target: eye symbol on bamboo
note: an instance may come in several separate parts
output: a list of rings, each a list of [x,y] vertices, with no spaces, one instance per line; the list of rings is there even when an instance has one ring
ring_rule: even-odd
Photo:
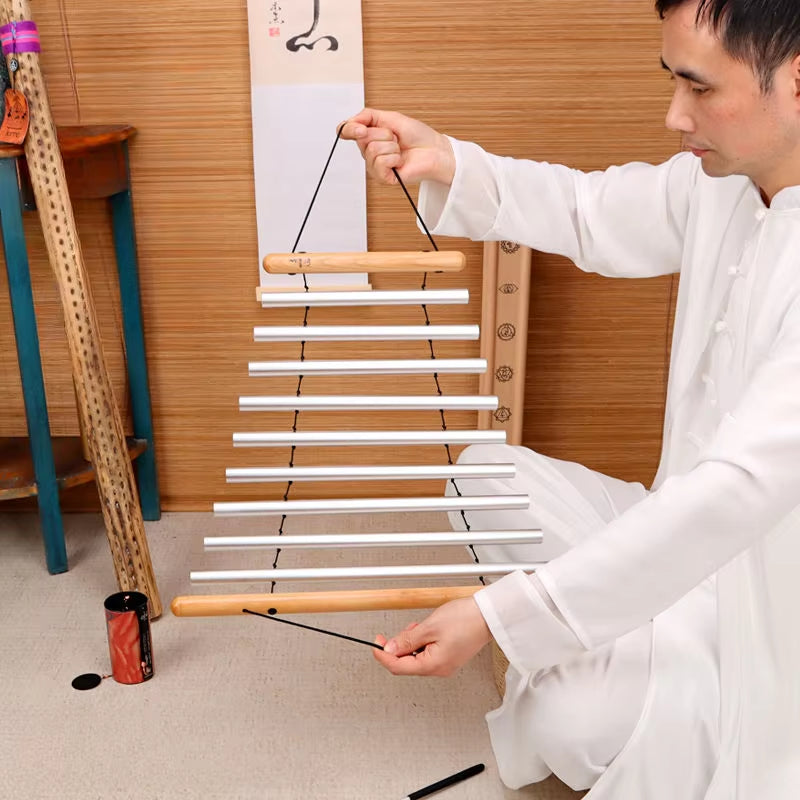
[[[500,339],[504,341],[509,341],[513,339],[516,334],[516,330],[514,325],[510,323],[505,323],[500,326],[497,331],[497,334]]]
[[[510,295],[515,293],[519,290],[519,286],[513,283],[505,283],[498,287],[499,293]]]
[[[514,375],[514,372],[512,368],[508,366],[501,366],[495,371],[495,376],[498,381],[503,383],[511,381]]]
[[[503,252],[510,255],[515,253],[519,251],[520,245],[513,242],[507,241],[501,241],[500,246]]]

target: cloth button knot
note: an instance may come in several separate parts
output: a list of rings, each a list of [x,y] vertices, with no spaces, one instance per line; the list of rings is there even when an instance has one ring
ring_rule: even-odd
[[[727,322],[723,320],[715,322],[714,329],[715,333],[719,334],[725,332],[729,327]]]
[[[707,374],[703,374],[701,380],[706,386],[706,397],[710,406],[716,408],[718,401],[716,388],[714,380]]]
[[[733,276],[737,276],[741,274],[741,271],[738,266],[730,266],[728,269],[728,275]]]
[[[705,443],[699,436],[692,432],[688,432],[685,437],[700,450],[704,447]]]
[[[755,213],[756,220],[760,222],[763,221],[767,214],[767,213],[766,209],[761,208],[763,209],[758,209]]]

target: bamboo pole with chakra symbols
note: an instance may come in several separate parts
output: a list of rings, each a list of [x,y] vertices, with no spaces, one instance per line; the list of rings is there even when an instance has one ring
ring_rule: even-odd
[[[39,59],[39,40],[27,0],[2,0],[3,46],[14,88],[23,94],[28,104],[29,127],[24,143],[25,154],[51,266],[54,273],[62,305],[79,412],[96,478],[103,516],[119,588],[123,591],[136,590],[148,596],[151,618],[161,616],[162,607],[154,575],[131,463],[128,453],[121,417],[115,402],[101,346],[98,324],[66,183],[64,168]]]

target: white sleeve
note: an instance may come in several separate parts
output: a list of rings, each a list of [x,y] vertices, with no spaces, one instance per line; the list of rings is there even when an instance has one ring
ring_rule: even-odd
[[[522,672],[533,671],[569,660],[584,649],[574,632],[560,616],[536,575],[527,575],[519,571],[503,577],[476,593],[474,598],[494,639],[511,664]]]
[[[739,404],[723,420],[696,467],[685,474],[668,478],[660,487],[582,543],[537,570],[536,577],[514,572],[480,591],[475,597],[495,638],[517,668],[532,671],[549,667],[636,629],[664,611],[775,527],[800,501],[800,323],[800,303],[794,303],[768,358],[755,372]],[[564,621],[551,611],[531,580],[539,580]]]
[[[583,270],[618,277],[648,277],[679,272],[693,189],[698,175],[699,160],[685,152],[658,166],[635,162],[601,172],[584,173],[563,166],[491,155],[473,143],[451,139],[456,159],[455,175],[451,187],[433,182],[423,182],[420,188],[420,214],[434,234],[469,238],[476,241],[510,240],[542,251],[566,256]]]

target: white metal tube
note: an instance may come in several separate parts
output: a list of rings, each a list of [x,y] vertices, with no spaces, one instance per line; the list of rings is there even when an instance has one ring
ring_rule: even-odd
[[[258,326],[254,328],[254,342],[313,341],[380,341],[451,340],[460,341],[477,340],[480,336],[479,325],[381,326],[342,326]]]
[[[424,479],[434,480],[455,478],[462,479],[509,479],[515,477],[516,469],[514,464],[455,464],[451,465],[385,466],[295,467],[264,467],[230,468],[226,469],[227,483],[266,482],[291,480],[296,481],[381,480]]]
[[[499,430],[466,431],[458,430],[435,431],[335,431],[301,432],[241,432],[233,434],[233,446],[261,446],[302,445],[324,446],[341,445],[426,445],[449,444],[504,444],[506,440],[505,431]]]
[[[543,536],[541,531],[449,531],[442,532],[371,534],[278,535],[252,536],[204,537],[204,545],[206,550],[244,550],[273,548],[294,549],[363,548],[386,547],[497,544],[526,544],[541,543]]]
[[[487,368],[487,359],[390,359],[386,360],[316,360],[265,362],[249,362],[249,375],[256,377],[295,375],[409,374],[472,374],[485,372]]]
[[[280,411],[303,410],[312,411],[353,410],[496,410],[498,406],[498,397],[429,395],[421,396],[388,396],[304,395],[300,396],[291,395],[287,396],[239,396],[239,411]]]
[[[524,562],[522,563],[492,563],[470,564],[368,567],[243,570],[197,571],[190,572],[190,581],[195,582],[251,582],[289,580],[355,580],[374,579],[379,580],[408,578],[490,576],[507,574],[519,570],[526,572],[532,572],[544,562]]]
[[[327,306],[403,305],[465,304],[469,302],[469,291],[465,290],[374,291],[286,292],[263,293],[261,298],[262,308],[286,307]]]
[[[216,516],[241,516],[279,514],[326,514],[368,512],[394,512],[484,510],[527,509],[530,498],[526,495],[491,495],[487,496],[459,496],[410,498],[409,497],[391,498],[326,499],[277,501],[251,501],[217,502],[212,505]]]

